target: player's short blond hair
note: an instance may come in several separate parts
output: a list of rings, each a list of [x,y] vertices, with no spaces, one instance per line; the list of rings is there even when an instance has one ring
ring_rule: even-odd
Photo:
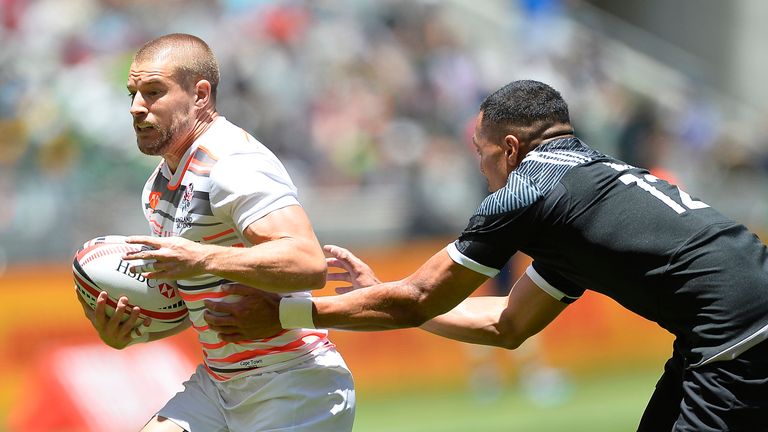
[[[202,78],[210,83],[212,101],[216,101],[216,92],[220,76],[218,63],[212,51],[205,41],[193,35],[180,33],[172,33],[153,39],[142,46],[134,55],[133,63],[141,63],[151,61],[164,61],[173,65],[173,72],[175,77],[182,86],[189,89]]]

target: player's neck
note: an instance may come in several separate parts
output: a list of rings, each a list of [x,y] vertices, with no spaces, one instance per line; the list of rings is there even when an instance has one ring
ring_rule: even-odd
[[[541,145],[556,140],[573,137],[574,135],[574,130],[570,124],[556,124],[546,129],[539,134],[537,138],[532,139],[528,147],[529,151]]]
[[[218,113],[214,111],[205,113],[203,118],[198,119],[192,129],[184,136],[171,145],[168,152],[163,155],[165,162],[171,173],[175,173],[179,165],[182,158],[186,152],[193,144],[197,140],[207,131],[218,117]]]
[[[558,139],[568,138],[574,136],[574,131],[571,125],[567,124],[559,124],[548,129],[541,134],[540,141],[539,145]]]

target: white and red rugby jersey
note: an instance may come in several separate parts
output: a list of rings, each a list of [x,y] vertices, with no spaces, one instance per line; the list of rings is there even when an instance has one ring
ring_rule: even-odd
[[[252,246],[242,233],[253,222],[273,211],[291,205],[298,205],[297,190],[283,165],[271,151],[243,130],[220,116],[212,125],[184,154],[175,173],[171,173],[163,160],[145,184],[142,196],[143,208],[154,236],[178,236],[200,243],[234,247],[247,247]],[[205,366],[213,378],[223,381],[245,374],[265,372],[286,368],[322,351],[331,346],[325,330],[302,329],[288,330],[268,339],[229,343],[219,340],[217,333],[209,329],[203,317],[205,309],[203,300],[228,301],[235,300],[221,291],[221,285],[230,282],[213,275],[203,275],[193,279],[177,281],[180,293],[189,310],[189,315],[203,349]],[[307,292],[290,295],[311,295]]]

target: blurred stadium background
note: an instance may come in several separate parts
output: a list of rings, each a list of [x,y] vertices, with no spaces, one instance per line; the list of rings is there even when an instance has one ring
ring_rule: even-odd
[[[579,135],[594,147],[676,179],[684,188],[760,233],[766,232],[768,213],[765,197],[768,163],[768,81],[764,80],[767,3],[760,0],[637,0],[614,2],[607,0],[309,0],[303,1],[229,0],[1,0],[0,9],[0,337],[0,431],[117,431],[114,420],[132,431],[180,384],[200,357],[189,333],[170,341],[114,352],[99,346],[74,297],[68,263],[81,242],[99,235],[147,232],[138,204],[141,185],[157,160],[138,154],[131,129],[124,81],[133,51],[146,40],[168,32],[192,32],[208,41],[221,61],[220,112],[273,149],[288,167],[321,240],[351,247],[387,279],[401,278],[458,234],[486,191],[467,140],[473,115],[485,94],[514,79],[530,78],[548,82],[563,92]],[[411,330],[370,335],[335,332],[333,336],[357,378],[359,403],[358,431],[555,431],[633,430],[669,351],[670,337],[653,325],[628,314],[603,297],[590,294],[572,307],[521,354],[479,350]],[[528,374],[530,364],[547,365],[543,374]]]

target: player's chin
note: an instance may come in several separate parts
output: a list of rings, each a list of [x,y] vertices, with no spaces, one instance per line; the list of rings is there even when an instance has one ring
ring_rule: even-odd
[[[143,154],[151,156],[157,156],[163,154],[164,144],[157,139],[151,139],[147,137],[143,137],[137,134],[137,147]]]
[[[159,150],[154,147],[143,146],[139,145],[139,149],[141,153],[149,156],[158,156],[162,155],[162,154]]]

